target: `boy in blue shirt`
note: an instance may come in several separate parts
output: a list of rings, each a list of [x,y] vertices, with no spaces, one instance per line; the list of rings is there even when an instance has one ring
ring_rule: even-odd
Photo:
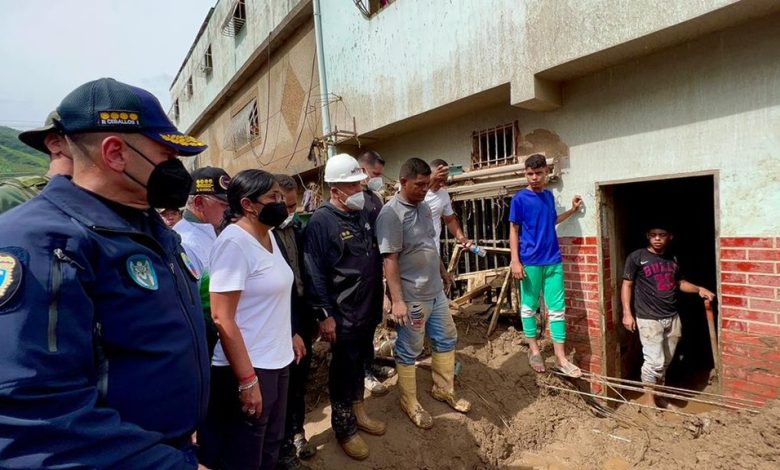
[[[571,377],[579,377],[583,374],[578,367],[565,358],[565,322],[564,279],[561,256],[555,226],[572,216],[583,205],[580,195],[574,195],[571,209],[559,215],[556,214],[553,193],[544,189],[549,170],[544,155],[534,154],[525,160],[525,174],[528,181],[528,187],[516,193],[511,202],[509,219],[510,229],[511,270],[514,278],[521,283],[521,315],[523,330],[529,342],[529,363],[534,370],[541,373],[545,371],[537,340],[537,323],[535,314],[539,308],[539,295],[543,293],[548,314],[551,336],[558,365],[562,372]]]

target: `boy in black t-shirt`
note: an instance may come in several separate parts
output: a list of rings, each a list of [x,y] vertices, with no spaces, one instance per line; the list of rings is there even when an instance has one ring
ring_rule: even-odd
[[[623,326],[632,333],[638,328],[643,351],[644,361],[641,370],[641,381],[648,384],[663,384],[665,372],[674,355],[676,346],[681,336],[681,326],[677,308],[677,291],[697,294],[704,299],[713,300],[715,296],[711,291],[682,279],[676,257],[666,252],[673,237],[672,233],[661,225],[653,225],[647,233],[648,247],[637,250],[630,254],[625,263],[621,295],[623,307]],[[652,406],[670,407],[665,400],[655,400],[653,394],[646,392],[640,399],[641,403]]]

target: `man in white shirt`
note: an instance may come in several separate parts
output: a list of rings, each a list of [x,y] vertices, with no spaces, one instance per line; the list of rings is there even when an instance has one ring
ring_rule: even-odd
[[[217,342],[217,331],[211,319],[209,292],[209,275],[208,262],[212,247],[223,219],[224,212],[228,205],[226,197],[230,177],[222,168],[204,167],[196,169],[192,173],[193,182],[182,219],[172,227],[181,236],[181,244],[188,258],[185,262],[200,276],[200,291],[207,331],[207,337],[210,357]]]
[[[430,165],[433,170],[431,178],[431,185],[424,200],[430,208],[434,225],[436,246],[439,251],[441,250],[439,240],[440,240],[442,227],[441,221],[443,219],[447,226],[450,233],[454,236],[455,240],[468,250],[473,244],[465,235],[462,229],[457,216],[453,210],[451,200],[446,188],[446,183],[449,176],[448,165],[444,160],[437,159],[430,162]]]

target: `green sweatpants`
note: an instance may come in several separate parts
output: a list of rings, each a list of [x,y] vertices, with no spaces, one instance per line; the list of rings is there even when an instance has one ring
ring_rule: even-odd
[[[561,343],[565,342],[565,318],[564,277],[562,263],[552,265],[536,266],[525,266],[525,278],[519,282],[521,291],[521,317],[524,333],[529,338],[537,338],[537,326],[536,313],[539,308],[540,293],[544,295],[545,304],[547,309],[552,342]]]

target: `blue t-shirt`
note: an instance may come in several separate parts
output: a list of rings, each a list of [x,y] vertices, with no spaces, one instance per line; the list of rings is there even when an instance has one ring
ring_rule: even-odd
[[[517,192],[511,201],[509,218],[510,222],[519,225],[521,230],[520,241],[520,260],[524,265],[533,266],[541,266],[561,263],[562,260],[555,228],[557,216],[553,195],[551,191],[547,190],[537,193],[529,189],[524,189]]]

